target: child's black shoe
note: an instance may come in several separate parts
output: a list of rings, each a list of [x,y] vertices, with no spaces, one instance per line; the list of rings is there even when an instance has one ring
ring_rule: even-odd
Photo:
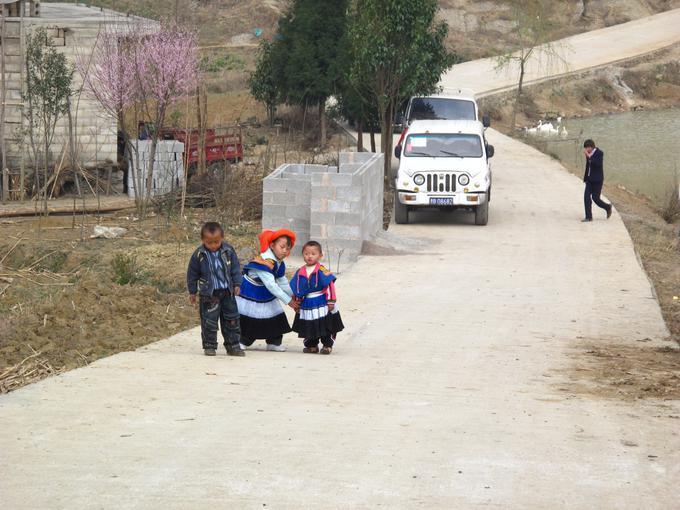
[[[207,348],[205,349],[204,350],[204,354],[207,356],[216,356],[216,349],[211,348]]]
[[[246,355],[245,351],[239,348],[235,348],[231,349],[227,348],[227,355],[232,356],[241,357],[245,357]]]

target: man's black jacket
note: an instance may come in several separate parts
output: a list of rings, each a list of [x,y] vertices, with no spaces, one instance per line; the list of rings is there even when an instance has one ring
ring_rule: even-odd
[[[596,148],[590,157],[586,157],[586,165],[584,177],[584,182],[597,183],[602,183],[604,180],[603,161],[604,153],[598,148]]]

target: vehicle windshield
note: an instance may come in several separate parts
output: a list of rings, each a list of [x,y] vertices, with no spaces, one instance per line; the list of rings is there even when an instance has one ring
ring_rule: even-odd
[[[416,120],[476,120],[475,104],[473,101],[458,99],[436,98],[413,98],[411,104],[408,121],[409,122]]]
[[[472,134],[415,134],[407,136],[404,154],[407,157],[482,157],[482,144],[480,136]]]

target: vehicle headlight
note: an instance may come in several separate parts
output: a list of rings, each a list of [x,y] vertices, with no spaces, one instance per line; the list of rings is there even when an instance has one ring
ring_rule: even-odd
[[[462,174],[458,177],[458,181],[460,185],[465,186],[469,184],[470,180],[469,176],[464,174]]]
[[[419,186],[423,185],[425,182],[425,176],[424,176],[421,174],[416,174],[413,179],[414,183]]]

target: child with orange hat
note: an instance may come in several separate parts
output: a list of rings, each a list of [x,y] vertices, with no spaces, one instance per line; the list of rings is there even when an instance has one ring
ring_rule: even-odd
[[[282,336],[292,330],[282,307],[281,302],[297,311],[298,305],[286,276],[286,268],[284,260],[288,256],[295,243],[296,237],[295,233],[285,228],[277,231],[265,230],[259,236],[261,254],[244,266],[240,295],[236,297],[240,317],[242,350],[252,345],[256,339],[266,339],[267,350],[281,352],[287,350],[282,344]]]

